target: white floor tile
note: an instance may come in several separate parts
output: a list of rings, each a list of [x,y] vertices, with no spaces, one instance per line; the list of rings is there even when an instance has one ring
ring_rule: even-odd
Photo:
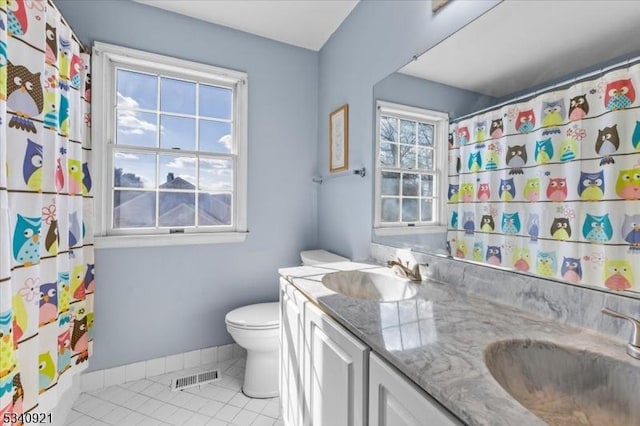
[[[211,419],[211,417],[198,413],[194,413],[184,424],[183,422],[184,426],[201,426],[207,424]]]
[[[228,423],[218,419],[213,418],[205,425],[210,426],[227,426],[228,424]]]
[[[89,413],[85,413],[92,417],[101,420],[109,415],[109,413],[117,408],[117,406],[107,401],[102,401]]]
[[[132,413],[132,410],[124,407],[118,407],[109,413],[110,414],[101,420],[112,425],[120,425],[126,417]]]
[[[257,418],[258,414],[247,410],[242,410],[233,418],[232,422],[234,425],[243,426],[250,426],[255,419]]]
[[[143,421],[147,418],[146,416],[138,412],[132,412],[122,420],[119,424],[119,425],[126,426],[132,426],[140,424]]]
[[[105,401],[95,397],[91,396],[76,406],[74,406],[74,409],[79,412],[86,415],[90,415],[97,407],[101,405]]]
[[[211,400],[205,405],[199,409],[199,413],[212,417],[216,417],[215,416],[224,406],[224,404],[220,402]]]
[[[266,407],[268,404],[269,400],[267,399],[255,399],[249,398],[249,399],[248,403],[243,408],[257,413],[261,413]]]
[[[258,415],[251,425],[254,426],[271,426],[273,425],[275,420],[273,418],[266,416],[262,415]]]
[[[150,418],[146,418],[139,423],[137,424],[140,426],[150,426],[167,425],[167,423],[160,421],[156,419]]]
[[[243,408],[246,406],[250,399],[242,393],[239,392],[234,395],[228,402],[228,404],[241,408]]]
[[[110,425],[126,426],[133,425],[145,425],[154,426],[171,424],[190,426],[213,425],[248,425],[263,426],[278,423],[280,398],[264,399],[254,399],[246,397],[240,390],[241,379],[231,376],[228,372],[237,375],[239,371],[244,371],[244,360],[231,359],[215,365],[205,365],[176,371],[147,379],[139,379],[131,382],[82,393],[74,405],[67,422],[67,426]],[[170,392],[169,382],[174,378],[212,368],[219,368],[223,372],[221,381],[184,391]]]
[[[182,408],[178,408],[174,413],[163,420],[168,423],[178,426],[184,425],[195,413],[191,411]]]
[[[161,406],[166,405],[163,401],[161,401],[153,399],[150,399],[135,410],[137,411],[148,416],[152,415],[155,411],[157,411]]]
[[[105,393],[100,395],[101,398],[109,401],[117,405],[124,405],[126,401],[127,401],[134,397],[138,394],[130,390],[117,386],[108,389],[115,389],[115,391],[109,394]]]
[[[121,404],[122,406],[132,410],[136,410],[145,403],[151,399],[149,397],[142,394],[135,394],[135,395],[125,401]]]
[[[267,403],[266,407],[262,410],[261,414],[274,418],[279,418],[280,416],[280,403],[279,398],[274,398]]]
[[[159,408],[149,415],[152,417],[162,421],[166,421],[167,417],[168,418],[178,410],[178,407],[175,406],[170,404],[162,404]]]
[[[94,424],[97,420],[84,414],[79,417],[75,419],[72,423],[69,424],[69,426],[88,426]]]
[[[217,418],[221,420],[229,422],[241,411],[240,408],[233,406],[229,405],[225,405],[215,416]]]
[[[193,395],[193,397],[185,403],[182,406],[187,409],[193,411],[198,411],[207,404],[210,400],[207,399],[197,395]]]
[[[82,416],[83,414],[77,411],[72,409],[69,412],[66,419],[66,423],[70,424],[78,418]]]
[[[194,399],[194,395],[186,392],[178,391],[173,391],[175,392],[170,392],[171,394],[171,398],[167,402],[180,407],[184,407],[193,397]]]
[[[164,391],[169,391],[169,387],[165,385],[163,385],[159,383],[152,383],[145,388],[141,391],[139,392],[142,394],[150,397],[154,397],[160,393]]]

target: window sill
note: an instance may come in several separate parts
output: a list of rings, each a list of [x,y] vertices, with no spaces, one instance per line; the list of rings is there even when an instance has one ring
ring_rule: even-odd
[[[96,249],[112,248],[145,247],[178,246],[183,245],[210,244],[233,243],[243,242],[247,238],[248,232],[222,232],[220,233],[198,233],[175,235],[128,235],[98,236],[94,237],[94,245]]]
[[[424,234],[447,233],[447,226],[436,225],[431,226],[418,226],[412,227],[406,226],[388,227],[384,227],[374,228],[374,232],[375,236],[384,236],[405,235]]]

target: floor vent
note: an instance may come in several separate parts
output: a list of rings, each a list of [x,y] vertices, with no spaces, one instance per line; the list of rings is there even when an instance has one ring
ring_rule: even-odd
[[[185,389],[204,384],[210,383],[215,381],[220,380],[219,371],[217,370],[211,370],[187,376],[180,377],[173,380],[171,387],[172,391],[176,391]]]

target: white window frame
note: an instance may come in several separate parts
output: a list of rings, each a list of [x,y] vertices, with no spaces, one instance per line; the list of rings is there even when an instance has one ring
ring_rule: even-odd
[[[92,57],[92,127],[93,163],[95,187],[94,209],[95,217],[95,235],[94,242],[97,248],[159,246],[172,245],[243,242],[248,234],[247,225],[247,145],[248,121],[248,78],[246,73],[99,42],[94,42]],[[111,187],[113,172],[113,150],[115,139],[115,97],[116,71],[118,67],[144,72],[161,74],[179,79],[197,81],[203,83],[232,86],[234,91],[233,106],[233,134],[236,146],[232,211],[232,225],[212,228],[185,228],[179,233],[172,233],[169,228],[151,229],[113,229],[110,225],[113,214]]]
[[[376,100],[375,129],[375,155],[374,162],[375,166],[374,189],[374,232],[376,236],[430,233],[439,233],[446,232],[446,201],[445,197],[447,185],[448,169],[448,155],[447,146],[449,122],[449,117],[446,113],[389,102]],[[434,146],[433,150],[434,156],[433,162],[434,166],[433,174],[436,181],[434,185],[434,198],[437,203],[433,222],[427,223],[396,223],[382,222],[381,217],[382,210],[381,181],[383,168],[388,169],[380,164],[380,150],[381,146],[380,133],[380,119],[382,115],[403,118],[408,120],[425,122],[434,126]],[[407,171],[414,170],[399,168],[397,170]],[[415,170],[418,174],[421,170]]]

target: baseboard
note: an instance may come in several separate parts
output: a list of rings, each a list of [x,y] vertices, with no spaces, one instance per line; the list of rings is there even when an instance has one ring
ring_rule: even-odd
[[[246,351],[236,344],[231,344],[207,348],[129,364],[116,367],[88,372],[81,374],[81,391],[92,391],[101,389],[105,387],[121,384],[146,378],[207,364],[212,364],[246,356]]]

